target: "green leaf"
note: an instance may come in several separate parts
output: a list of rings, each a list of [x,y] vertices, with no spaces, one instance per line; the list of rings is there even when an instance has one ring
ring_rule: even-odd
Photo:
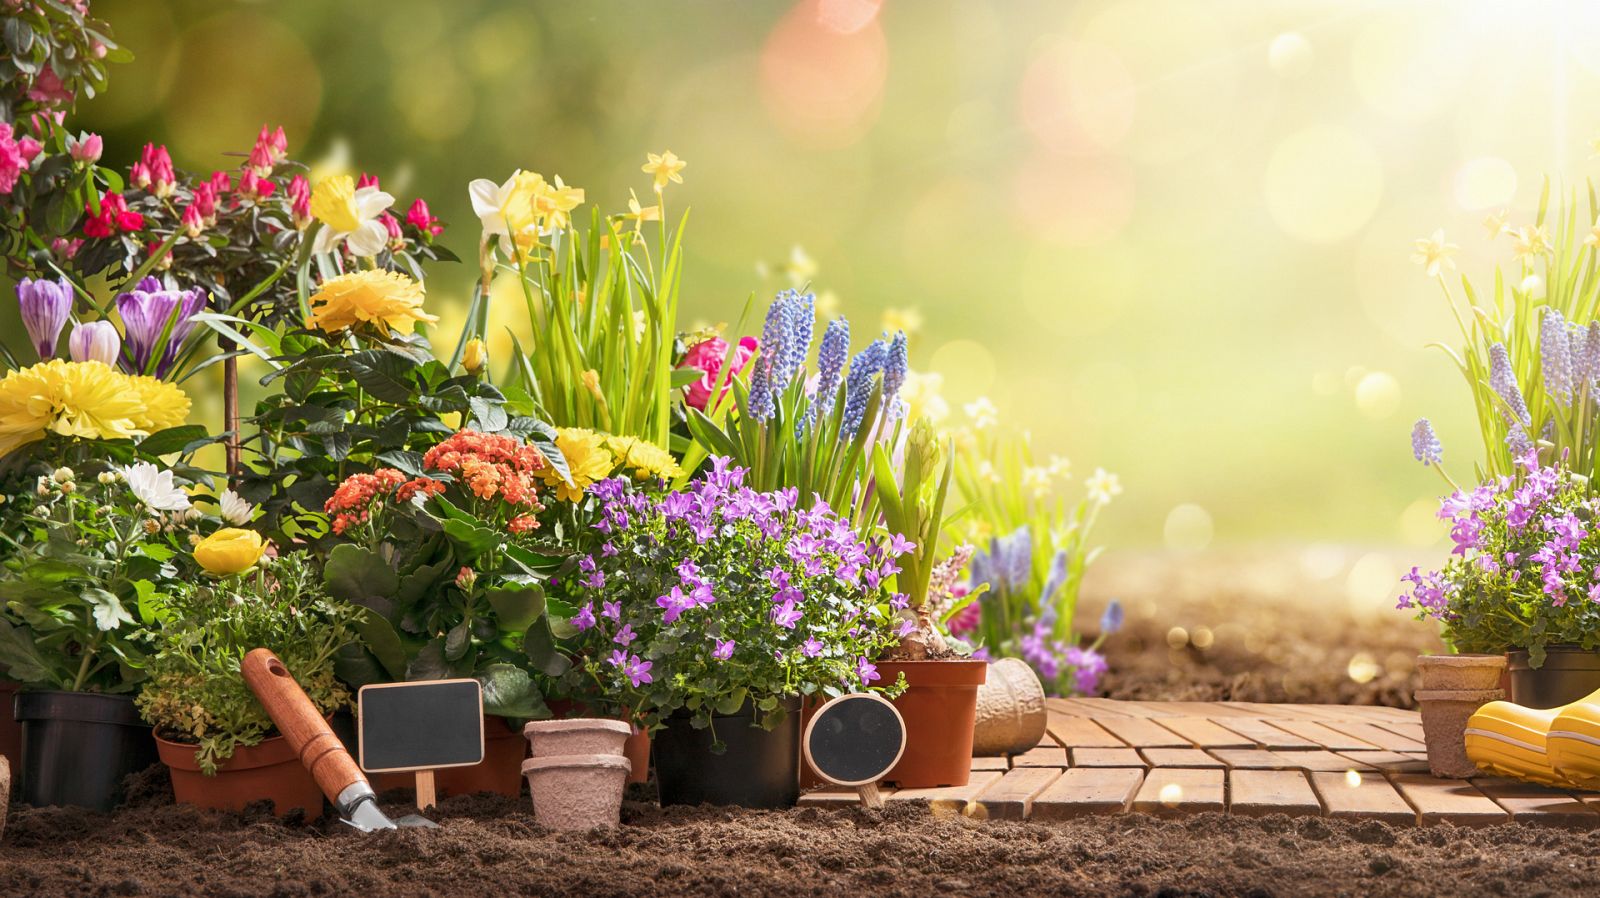
[[[0,665],[4,665],[8,677],[27,685],[63,686],[53,675],[48,664],[39,652],[35,644],[33,634],[0,618]]]
[[[714,707],[717,712],[726,715],[737,713],[745,703],[748,695],[747,687],[740,687],[717,699]]]
[[[138,445],[139,450],[146,455],[157,456],[183,451],[192,443],[208,440],[209,434],[204,425],[183,425],[156,432],[144,438]]]
[[[444,656],[446,660],[453,662],[460,661],[466,654],[471,644],[469,623],[463,620],[450,629],[446,635],[444,646]]]
[[[468,565],[485,553],[498,547],[503,541],[502,535],[497,531],[455,518],[447,518],[439,522],[441,526],[461,560]]]
[[[545,612],[545,592],[537,582],[511,582],[505,586],[485,589],[485,595],[494,611],[502,631],[524,631]]]
[[[399,586],[398,576],[392,567],[374,552],[350,543],[340,543],[331,550],[324,568],[324,582],[333,597],[387,614],[391,608]],[[374,599],[383,600],[375,604]]]
[[[444,637],[436,637],[426,643],[406,667],[405,676],[406,681],[420,681],[455,678],[470,673],[472,667],[468,666],[463,671],[461,665],[451,664],[446,658]]]
[[[509,417],[501,403],[474,396],[469,402],[474,429],[487,433],[499,433],[505,430],[509,423]]]
[[[414,397],[411,373],[416,367],[415,361],[392,351],[375,349],[353,353],[344,360],[350,374],[363,389],[381,401],[398,404],[411,401]]]
[[[407,654],[398,632],[390,622],[374,610],[362,608],[356,619],[356,628],[367,651],[387,675],[387,679],[398,680],[405,678],[407,671]],[[352,685],[363,685],[340,673],[341,678]]]
[[[489,714],[518,719],[543,718],[551,716],[549,710],[527,671],[508,663],[498,662],[486,666],[476,677],[482,683],[484,712]]]
[[[571,660],[559,652],[547,618],[543,618],[528,627],[524,640],[524,651],[537,670],[553,678],[562,676],[572,667]]]

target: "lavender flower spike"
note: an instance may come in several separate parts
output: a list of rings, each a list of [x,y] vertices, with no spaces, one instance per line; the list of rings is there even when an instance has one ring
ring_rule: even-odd
[[[853,438],[861,426],[873,388],[873,377],[883,368],[889,347],[880,339],[870,344],[852,359],[846,383],[844,407],[839,436],[847,439]]]
[[[23,322],[34,348],[42,361],[54,358],[60,334],[65,325],[72,305],[73,293],[71,284],[64,279],[57,281],[23,278],[16,287]]]
[[[832,412],[849,354],[849,322],[841,317],[830,322],[825,331],[818,353],[818,377],[816,389],[807,407],[806,415],[797,425],[797,433],[819,420],[826,419]]]
[[[1442,445],[1436,435],[1429,419],[1421,417],[1414,426],[1411,439],[1414,457],[1425,465],[1439,465],[1442,459]]]
[[[192,316],[205,308],[206,296],[201,289],[181,290],[166,289],[155,277],[145,277],[133,290],[119,294],[116,298],[118,311],[123,320],[125,339],[122,368],[136,374],[152,373],[158,378],[166,376],[176,359],[178,351],[195,327]],[[169,322],[173,322],[168,337],[152,372],[151,364]]]
[[[1552,396],[1570,404],[1574,392],[1573,373],[1573,362],[1567,324],[1561,313],[1554,308],[1546,308],[1541,320],[1540,343],[1540,357],[1545,389]]]
[[[1490,348],[1490,386],[1502,400],[1509,412],[1502,410],[1508,424],[1520,424],[1525,429],[1531,420],[1529,411],[1512,369],[1508,354],[1503,344],[1495,343]]]
[[[889,346],[882,379],[882,400],[888,416],[891,420],[899,417],[905,412],[905,404],[899,400],[898,393],[906,378],[909,369],[907,339],[905,334],[902,330],[896,334]]]

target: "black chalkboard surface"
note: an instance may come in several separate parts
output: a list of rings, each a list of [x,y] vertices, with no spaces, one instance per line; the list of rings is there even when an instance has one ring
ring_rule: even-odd
[[[903,720],[891,703],[876,694],[862,693],[847,695],[831,700],[819,709],[808,724],[803,743],[805,757],[821,778],[838,785],[859,786],[876,782],[897,764],[904,748],[906,736]]]
[[[482,762],[484,753],[481,685],[474,678],[371,685],[362,687],[358,693],[360,767],[367,772],[402,772],[471,765]]]

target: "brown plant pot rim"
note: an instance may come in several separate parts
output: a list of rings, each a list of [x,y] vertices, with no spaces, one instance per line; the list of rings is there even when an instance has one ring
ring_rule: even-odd
[[[1419,667],[1433,666],[1438,667],[1497,667],[1506,665],[1506,656],[1502,654],[1457,654],[1453,655],[1419,655],[1416,662]]]
[[[604,769],[615,769],[630,773],[632,769],[631,763],[625,756],[604,754],[590,754],[588,755],[566,755],[532,758],[525,760],[521,766],[521,772],[525,776],[533,772],[549,769],[593,768]]]
[[[238,744],[230,757],[218,759],[217,772],[234,772],[278,765],[298,758],[297,754],[282,735],[267,736],[254,746]],[[183,770],[203,772],[198,762],[198,747],[195,743],[178,742],[155,735],[160,760],[168,766]]]
[[[1484,703],[1503,699],[1504,691],[1500,689],[1488,690],[1418,690],[1415,694],[1415,699],[1419,702],[1473,702]]]
[[[523,729],[523,734],[530,737],[535,734],[564,733],[591,730],[600,730],[609,731],[625,736],[631,736],[634,731],[630,724],[621,720],[598,718],[572,718],[557,720],[535,721],[527,723]]]
[[[883,676],[883,684],[888,685],[894,681],[894,675],[901,671],[906,673],[908,682],[920,687],[973,687],[982,685],[987,678],[988,662],[978,659],[948,659],[925,661],[878,661],[879,674]]]

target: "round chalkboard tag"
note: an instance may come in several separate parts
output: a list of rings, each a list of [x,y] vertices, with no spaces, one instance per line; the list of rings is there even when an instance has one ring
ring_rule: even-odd
[[[877,694],[859,693],[844,695],[827,702],[813,715],[804,733],[803,752],[806,760],[821,778],[836,785],[857,787],[870,805],[881,806],[876,799],[875,788],[868,790],[894,767],[904,751],[906,740],[905,722],[892,703]]]

